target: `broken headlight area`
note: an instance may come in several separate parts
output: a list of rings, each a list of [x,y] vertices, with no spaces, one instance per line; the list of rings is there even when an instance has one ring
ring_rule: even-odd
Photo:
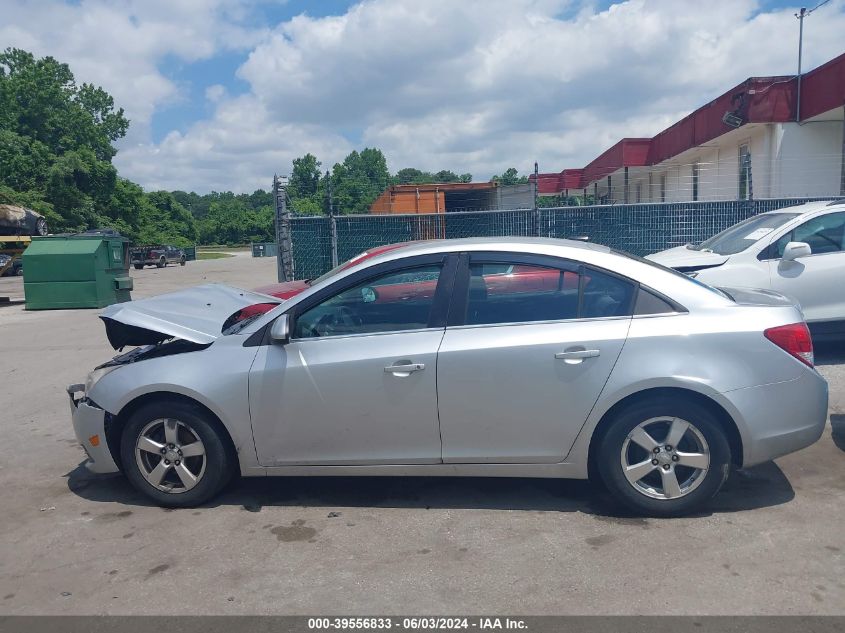
[[[144,360],[206,349],[211,344],[200,344],[179,339],[175,339],[154,344],[148,345],[135,348],[125,353],[116,356],[110,360],[96,367],[92,374],[102,369],[112,368]]]

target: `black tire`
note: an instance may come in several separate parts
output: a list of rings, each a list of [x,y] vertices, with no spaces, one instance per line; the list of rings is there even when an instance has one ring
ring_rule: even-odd
[[[695,402],[677,398],[660,398],[634,404],[618,413],[606,428],[600,440],[595,454],[598,470],[605,485],[616,499],[637,513],[657,517],[674,517],[693,513],[701,509],[720,489],[728,477],[731,460],[730,446],[725,433],[717,418],[706,408]],[[630,434],[642,423],[656,418],[679,418],[691,424],[703,437],[709,449],[709,466],[703,477],[699,474],[695,484],[684,494],[675,498],[653,498],[627,479],[623,470],[623,447]],[[635,458],[634,463],[652,458],[672,459],[666,456],[665,445],[660,445],[661,455],[647,455],[647,451],[629,443],[632,451],[642,450],[646,458]],[[661,468],[666,468],[662,462],[648,476],[652,482],[662,478]],[[696,471],[679,466],[677,480],[691,476]],[[670,421],[652,423],[651,429],[659,431],[662,426],[668,430]],[[698,441],[688,431],[683,442]],[[654,439],[660,443],[666,438],[655,433]],[[675,464],[670,464],[669,468],[674,473]]]
[[[35,229],[34,234],[37,236],[47,236],[49,232],[48,226],[45,218],[37,218],[35,224]]]
[[[144,266],[143,264],[134,264],[134,268],[137,270],[141,270]]]
[[[162,268],[166,266],[166,259],[162,256],[156,264],[157,269],[158,268]]]
[[[180,266],[185,266],[186,264],[186,260],[184,256],[182,256],[180,260]]]
[[[166,507],[191,507],[202,504],[211,499],[229,482],[235,471],[235,460],[227,448],[220,423],[197,405],[177,400],[162,400],[143,405],[129,418],[121,435],[120,450],[124,474],[134,487],[159,505]],[[186,432],[190,442],[198,438],[204,446],[204,466],[196,484],[188,490],[166,492],[160,489],[148,481],[136,456],[136,444],[143,430],[152,423],[163,418],[178,420],[182,426],[180,431],[184,439]],[[168,478],[182,486],[174,468],[170,467],[163,484]],[[164,457],[159,458],[154,452],[148,459],[164,461]]]

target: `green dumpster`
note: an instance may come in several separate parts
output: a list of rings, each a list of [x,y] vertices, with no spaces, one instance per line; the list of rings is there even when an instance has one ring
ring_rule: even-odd
[[[132,279],[129,275],[128,239],[122,237],[69,235],[65,236],[34,237],[23,255],[24,269],[24,290],[27,310],[81,308],[99,308],[116,303],[131,300]]]

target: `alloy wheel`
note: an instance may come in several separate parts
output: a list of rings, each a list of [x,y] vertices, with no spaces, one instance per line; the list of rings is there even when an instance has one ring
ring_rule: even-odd
[[[136,441],[135,448],[136,462],[141,474],[150,485],[164,492],[176,494],[185,492],[195,487],[204,476],[206,465],[206,449],[198,434],[187,424],[179,420],[170,418],[160,418],[152,421],[143,428]]]
[[[657,499],[676,499],[688,495],[703,482],[710,467],[710,453],[708,444],[700,430],[688,421],[677,417],[653,417],[639,424],[627,435],[621,450],[621,464],[624,476],[634,489],[649,497]]]

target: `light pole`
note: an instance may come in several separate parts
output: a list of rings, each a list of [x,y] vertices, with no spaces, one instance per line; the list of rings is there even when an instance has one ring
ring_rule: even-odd
[[[802,69],[803,28],[804,19],[822,6],[828,3],[831,0],[824,0],[809,10],[805,7],[801,7],[799,12],[794,15],[799,21],[799,36],[798,59],[797,88],[796,115],[796,122],[800,123],[801,95]]]
[[[799,21],[799,35],[798,58],[797,85],[796,122],[800,123],[801,93],[802,69],[802,57],[803,35],[803,26],[804,18],[808,15],[806,7],[801,7],[798,14],[794,14]]]

